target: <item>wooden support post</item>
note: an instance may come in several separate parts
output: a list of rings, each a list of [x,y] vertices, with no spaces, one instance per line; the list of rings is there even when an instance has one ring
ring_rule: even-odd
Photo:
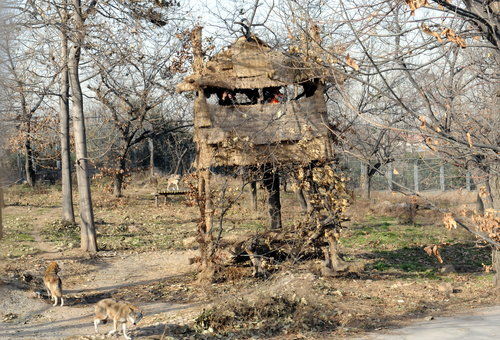
[[[444,164],[441,164],[440,167],[440,190],[444,192],[446,188],[445,185],[445,171]]]
[[[296,191],[296,195],[303,212],[305,213],[309,212],[311,208],[309,203],[306,197],[303,189],[299,188]]]
[[[211,126],[211,122],[208,110],[208,106],[203,90],[199,89],[197,93],[196,97],[194,101],[194,123],[195,127],[207,127]],[[193,29],[191,34],[193,55],[193,69],[195,73],[201,73],[203,68],[203,60],[202,37],[202,26],[198,26]]]
[[[257,211],[258,209],[258,205],[257,188],[257,183],[256,181],[252,181],[251,183],[251,187],[252,203],[253,210]]]
[[[418,160],[415,160],[414,165],[414,190],[415,192],[419,192],[419,171]]]
[[[265,187],[268,192],[268,200],[270,220],[270,229],[277,229],[281,228],[282,224],[281,215],[280,190],[280,185],[279,175],[271,169],[266,169],[264,175],[263,179],[263,183]]]
[[[211,193],[211,174],[210,170],[206,169],[208,170],[204,170],[203,174],[205,183],[205,224],[206,232],[207,236],[210,236],[207,234],[210,234],[213,227],[213,205]]]

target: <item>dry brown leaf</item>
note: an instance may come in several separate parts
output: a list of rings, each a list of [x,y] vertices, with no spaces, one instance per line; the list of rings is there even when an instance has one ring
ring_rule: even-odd
[[[421,116],[423,115],[419,116],[419,119],[421,122],[420,128],[423,129],[427,128],[426,127],[426,121],[425,116]]]
[[[487,190],[485,186],[481,186],[478,193],[481,198],[485,198],[489,195],[488,194]]]
[[[449,28],[445,28],[440,34],[446,36],[447,39],[451,42],[452,42],[461,47],[464,48],[466,47],[466,44],[464,39],[456,34],[456,32]]]
[[[489,273],[493,270],[493,266],[491,265],[486,265],[483,263],[482,262],[483,271],[484,269],[485,273]]]
[[[453,217],[451,213],[446,213],[443,218],[443,223],[445,227],[449,230],[456,229],[458,225],[457,224],[456,220]]]
[[[439,250],[440,246],[436,245],[430,245],[426,247],[425,246],[424,251],[430,256],[435,256],[438,261],[438,262],[442,264],[444,262],[441,256],[440,255]]]
[[[468,131],[466,135],[468,143],[471,148],[473,147],[471,136],[469,132]]]
[[[415,13],[415,10],[421,7],[428,5],[428,1],[426,0],[406,0],[406,4],[409,6],[411,13],[412,17]]]
[[[349,54],[347,54],[346,59],[346,63],[355,70],[357,71],[359,70],[359,66],[355,61],[355,60],[351,58]]]
[[[436,141],[429,137],[427,137],[426,140],[426,145],[432,150],[436,152],[437,151],[436,146],[435,148],[433,144],[436,144]]]
[[[423,24],[421,26],[422,31],[427,34],[433,36],[437,39],[439,43],[442,43],[443,41],[441,37],[442,33],[440,34],[431,30],[427,25]]]

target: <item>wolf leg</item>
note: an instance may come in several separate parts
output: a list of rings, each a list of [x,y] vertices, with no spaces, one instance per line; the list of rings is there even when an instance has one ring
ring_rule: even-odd
[[[57,296],[54,296],[54,298],[55,302],[54,302],[53,306],[57,306],[58,302],[58,300]]]
[[[112,329],[109,333],[108,331],[108,335],[112,335],[116,333],[117,331],[117,320],[113,320],[113,331]]]
[[[131,340],[131,336],[130,338],[127,334],[126,323],[123,323],[122,326],[123,334],[125,338],[125,339],[130,340]]]
[[[94,322],[95,332],[98,333],[98,325],[100,324],[101,320],[99,319],[94,319]]]
[[[62,297],[61,298],[61,306],[65,305],[64,304],[64,301]]]

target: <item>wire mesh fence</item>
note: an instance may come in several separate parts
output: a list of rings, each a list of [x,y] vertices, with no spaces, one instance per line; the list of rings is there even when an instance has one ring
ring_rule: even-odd
[[[381,166],[371,178],[371,190],[391,190],[399,185],[418,191],[440,191],[464,189],[473,191],[475,187],[470,175],[465,169],[446,163],[439,159],[435,158],[408,158],[398,160]],[[367,164],[353,157],[344,157],[340,163],[342,169],[348,178],[348,184],[351,189],[361,188],[362,168]]]

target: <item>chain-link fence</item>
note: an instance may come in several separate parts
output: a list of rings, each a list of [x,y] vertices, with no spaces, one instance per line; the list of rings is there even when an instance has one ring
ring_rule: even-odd
[[[371,190],[390,190],[397,187],[397,184],[410,189],[418,191],[453,190],[461,189],[474,190],[475,186],[467,170],[447,163],[443,163],[442,160],[434,158],[409,158],[407,159],[397,160],[388,164],[381,166],[371,179]],[[363,167],[367,164],[352,157],[344,157],[340,162],[342,169],[349,179],[348,184],[350,188],[355,189],[361,187]]]

